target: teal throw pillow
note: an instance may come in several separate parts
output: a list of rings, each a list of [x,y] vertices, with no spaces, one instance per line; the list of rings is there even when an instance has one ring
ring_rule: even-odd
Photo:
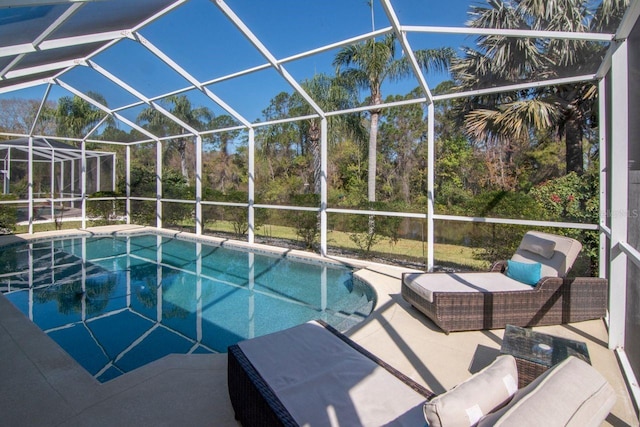
[[[541,263],[527,263],[508,260],[507,265],[506,275],[511,278],[520,282],[533,286],[537,284],[541,277]]]

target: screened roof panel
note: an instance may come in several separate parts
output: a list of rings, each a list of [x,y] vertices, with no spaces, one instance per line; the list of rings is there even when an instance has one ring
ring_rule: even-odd
[[[271,101],[275,99],[278,94],[282,92],[289,94],[293,93],[293,87],[288,83],[272,68],[269,68],[264,70],[258,71],[228,80],[209,85],[208,88],[247,120],[252,121],[258,120],[262,121],[266,120],[263,114],[263,110],[268,109]]]
[[[194,90],[174,95],[159,100],[156,102],[178,119],[187,125],[198,131],[204,131],[209,128],[209,124],[215,115],[214,110],[220,112],[215,103],[201,93],[200,91]],[[171,121],[171,118],[168,117],[164,120]],[[179,128],[179,124],[174,125]]]
[[[138,124],[145,129],[148,128],[146,121],[141,118],[144,111],[150,107],[144,104],[142,105],[138,105],[118,111],[119,115],[132,122]],[[164,136],[163,134],[158,134],[159,137]]]
[[[24,68],[35,67],[53,63],[61,62],[69,60],[80,59],[85,57],[106,44],[105,42],[100,42],[98,43],[93,43],[77,45],[56,49],[44,50],[26,54],[25,57],[11,70],[14,71],[19,70]]]
[[[398,19],[402,25],[439,26],[463,26],[468,19],[469,4],[481,3],[467,0],[458,0],[436,1],[428,2],[428,6],[425,8],[425,2],[420,0],[393,0],[393,7]]]
[[[77,89],[93,99],[102,103],[106,101],[106,107],[112,109],[135,103],[140,100],[89,66],[78,66],[63,75],[60,79]]]
[[[53,34],[54,38],[72,37],[81,35],[128,29],[132,28],[175,2],[175,0],[111,0],[107,1],[92,1],[87,3],[70,18]]]
[[[174,71],[160,59],[139,43],[129,39],[124,39],[110,48],[93,57],[94,62],[137,91],[148,98],[156,97],[189,86],[189,82]]]
[[[372,31],[371,10],[366,1],[325,0],[321,1],[275,0],[260,2],[248,2],[244,0],[229,0],[227,3],[269,50],[278,59],[357,36]],[[375,28],[380,29],[390,25],[378,1],[374,1]]]
[[[236,29],[228,18],[209,0],[192,0],[143,28],[140,32],[144,37],[148,39],[199,81],[204,82],[263,64],[267,62],[263,55]],[[172,37],[167,37],[167,28],[171,28]],[[185,49],[185,46],[193,46],[193,49]]]
[[[34,82],[38,84],[42,84],[46,83],[48,79],[55,76],[61,70],[52,70],[34,74],[26,75],[9,79],[4,79],[0,80],[0,88],[6,88],[25,83],[29,83]]]
[[[0,44],[3,46],[9,46],[32,42],[50,26],[68,7],[67,5],[47,5],[41,6],[0,8]]]

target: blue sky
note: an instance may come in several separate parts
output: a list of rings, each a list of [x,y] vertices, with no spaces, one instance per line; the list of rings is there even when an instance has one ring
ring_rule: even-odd
[[[367,0],[275,0],[263,1],[227,0],[226,2],[277,59],[283,58],[368,32],[372,29],[371,13]],[[204,82],[267,63],[264,58],[209,0],[192,0],[142,30],[141,34],[177,62],[197,79]],[[125,40],[95,57],[95,62],[133,87],[147,97],[152,97],[188,86],[188,82],[171,71],[167,66],[138,44],[129,40]],[[209,86],[212,91],[251,122],[260,119],[270,100],[281,91],[292,92],[292,88],[274,70],[267,70]],[[469,0],[393,0],[394,7],[402,25],[463,26],[468,17]],[[109,82],[95,71],[84,67],[77,67],[61,79],[85,93],[91,90],[102,94],[111,108],[135,102],[136,98]],[[316,73],[333,74],[335,70],[331,64],[337,49],[322,54],[285,64],[286,69],[298,81],[310,78]],[[474,39],[458,36],[409,34],[409,41],[414,49],[432,48],[446,46],[457,49],[464,44],[471,45]],[[226,113],[198,91],[187,93],[193,105],[209,107],[216,115]],[[398,84],[385,86],[383,95],[405,94],[418,85],[414,79]],[[389,23],[380,3],[374,0],[375,29],[387,27]],[[44,85],[14,95],[8,94],[3,97],[21,96],[41,99]],[[427,82],[434,87],[445,75],[427,75]],[[140,109],[136,108],[121,112],[125,117],[135,120]],[[51,98],[69,96],[69,92],[57,88],[52,91]]]

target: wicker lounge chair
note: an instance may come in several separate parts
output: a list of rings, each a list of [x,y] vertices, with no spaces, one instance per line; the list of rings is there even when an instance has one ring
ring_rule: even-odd
[[[495,263],[490,272],[450,273],[403,273],[401,293],[403,298],[428,317],[445,332],[505,328],[507,324],[519,326],[537,326],[570,323],[604,317],[607,305],[608,285],[606,279],[589,277],[566,277],[581,249],[581,244],[574,239],[545,233],[531,231],[526,233],[511,261],[523,263],[540,263],[540,279],[531,286],[514,279],[505,274],[507,261]]]

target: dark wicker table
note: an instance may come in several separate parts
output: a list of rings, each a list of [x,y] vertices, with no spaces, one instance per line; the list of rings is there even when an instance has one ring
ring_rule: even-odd
[[[586,343],[550,335],[524,328],[511,325],[507,325],[505,331],[501,348],[501,354],[509,354],[515,357],[518,370],[519,388],[526,386],[545,371],[570,356],[575,356],[591,364]]]

